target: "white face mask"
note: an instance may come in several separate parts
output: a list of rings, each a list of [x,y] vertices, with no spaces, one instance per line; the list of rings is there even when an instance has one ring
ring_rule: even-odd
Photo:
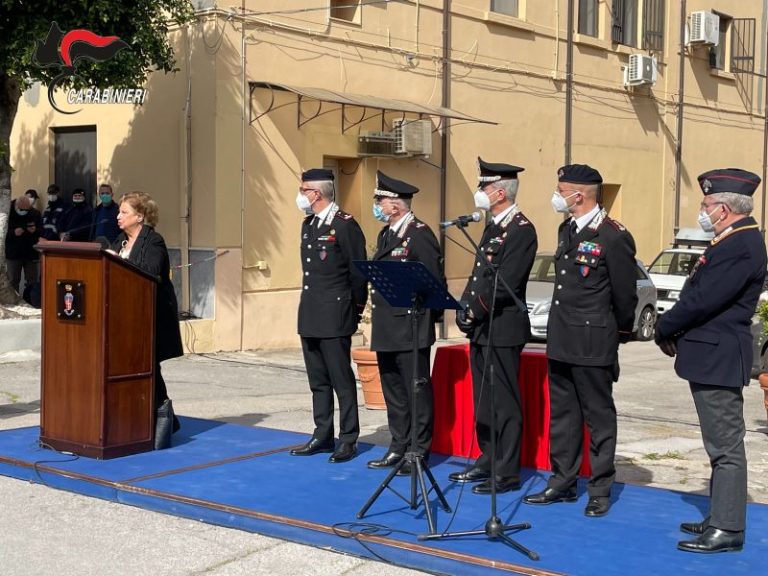
[[[490,198],[481,190],[477,190],[474,194],[474,198],[475,206],[480,209],[487,211],[491,209]]]
[[[698,222],[700,226],[704,232],[715,232],[715,224],[711,220],[711,215],[718,209],[720,205],[716,205],[712,212],[707,213],[705,209],[700,211],[698,218]]]
[[[296,202],[298,209],[308,214],[312,212],[312,204],[307,197],[300,192],[298,192],[296,198]]]
[[[554,191],[551,200],[551,205],[555,212],[560,213],[570,213],[569,207],[567,203],[567,199],[579,193],[576,192],[566,197],[562,197],[558,191]]]
[[[54,202],[58,200],[58,194],[49,194],[48,197],[49,202]]]

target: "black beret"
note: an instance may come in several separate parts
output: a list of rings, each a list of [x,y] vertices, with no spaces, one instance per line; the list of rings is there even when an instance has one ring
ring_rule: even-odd
[[[376,188],[374,192],[374,196],[381,196],[395,198],[410,198],[419,191],[419,189],[405,182],[389,177],[380,171],[377,171],[377,181]]]
[[[706,172],[698,176],[698,181],[704,195],[728,192],[752,196],[762,179],[755,174],[744,170],[732,168],[727,169],[717,169]]]
[[[517,174],[525,170],[524,168],[508,164],[500,163],[490,163],[484,161],[478,156],[478,179],[480,183],[492,182],[504,179],[517,179]]]
[[[302,181],[334,181],[334,176],[333,171],[325,169],[314,168],[303,172],[301,178]]]
[[[558,171],[558,181],[576,184],[601,184],[603,181],[602,177],[598,171],[586,164],[571,164],[561,167]]]

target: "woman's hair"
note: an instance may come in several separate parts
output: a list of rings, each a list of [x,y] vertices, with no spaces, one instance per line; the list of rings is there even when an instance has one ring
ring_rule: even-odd
[[[143,217],[145,224],[154,227],[156,226],[159,218],[159,211],[156,203],[149,194],[139,191],[135,191],[123,195],[120,200],[120,204],[127,202],[137,213]]]

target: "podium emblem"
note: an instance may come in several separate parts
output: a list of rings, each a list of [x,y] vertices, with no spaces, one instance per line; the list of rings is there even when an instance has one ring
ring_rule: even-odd
[[[64,320],[83,320],[85,312],[84,307],[85,302],[84,297],[84,285],[81,281],[73,280],[57,280],[57,318]]]

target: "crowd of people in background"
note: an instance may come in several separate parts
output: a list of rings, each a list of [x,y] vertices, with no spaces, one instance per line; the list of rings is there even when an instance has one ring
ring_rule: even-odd
[[[5,251],[8,278],[11,286],[30,304],[39,308],[39,275],[40,256],[35,246],[41,239],[53,241],[99,241],[106,246],[112,244],[120,233],[117,221],[118,207],[110,184],[100,184],[98,191],[98,203],[94,209],[88,201],[86,191],[77,187],[70,192],[71,201],[67,200],[58,185],[54,183],[47,187],[47,204],[41,211],[41,199],[36,189],[28,189],[24,195],[12,200],[6,236]]]

